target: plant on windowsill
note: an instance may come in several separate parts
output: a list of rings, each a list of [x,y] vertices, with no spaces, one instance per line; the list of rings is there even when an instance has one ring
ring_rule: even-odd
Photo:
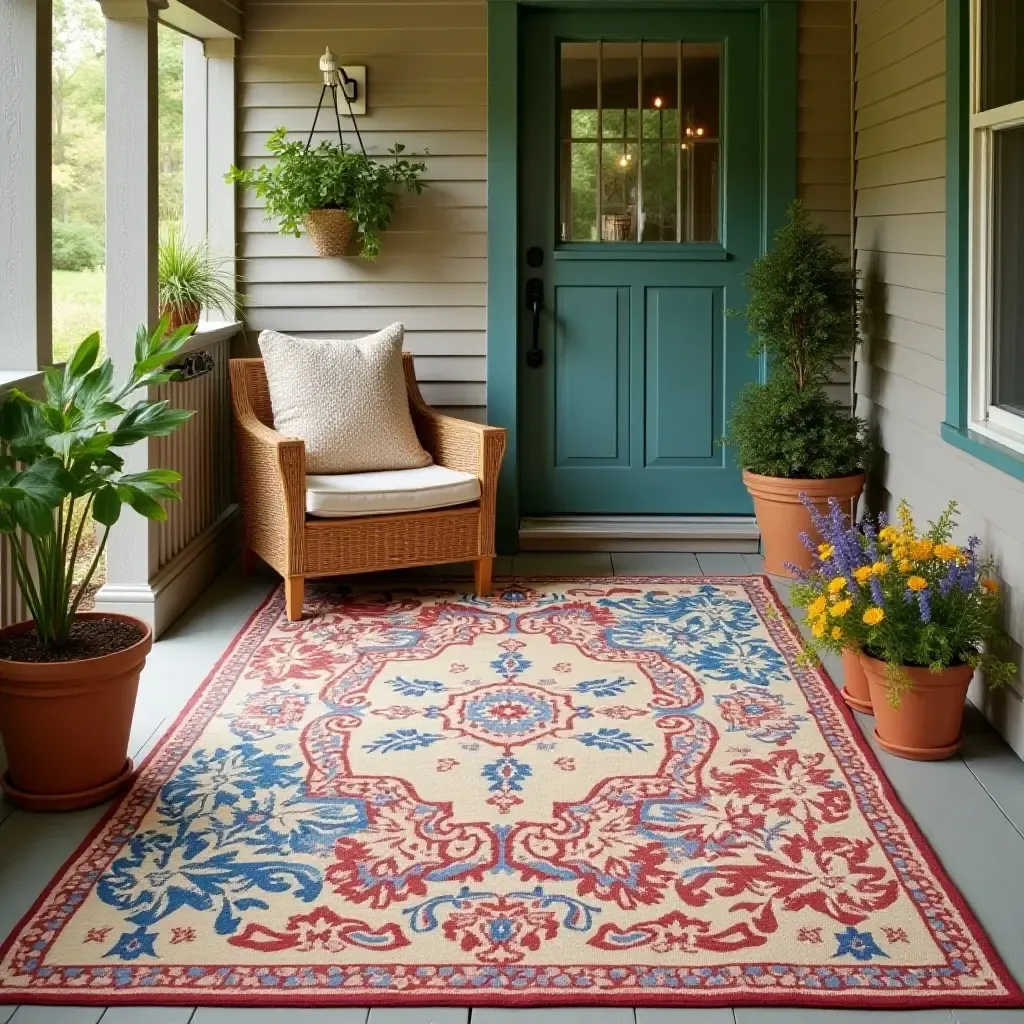
[[[309,150],[303,142],[288,142],[286,128],[278,128],[269,138],[265,147],[277,162],[251,169],[230,168],[225,180],[242,185],[264,201],[267,216],[278,220],[281,233],[299,234],[303,224],[320,256],[343,256],[357,230],[362,236],[361,257],[372,262],[381,252],[380,234],[389,226],[393,212],[396,186],[419,195],[425,186],[421,179],[427,165],[403,157],[404,146],[397,144],[389,151],[390,161],[378,161],[350,150],[345,144],[324,141]]]
[[[965,696],[975,671],[982,668],[989,686],[1005,685],[1015,676],[1016,666],[991,653],[1004,639],[999,627],[1001,596],[993,561],[979,558],[980,539],[973,537],[963,546],[952,543],[957,511],[953,501],[927,530],[918,532],[908,503],[902,501],[895,522],[867,519],[851,527],[837,501],[823,518],[808,501],[814,526],[823,539],[814,551],[814,564],[793,587],[794,602],[805,609],[811,635],[810,650],[843,653],[847,679],[843,695],[850,705],[864,711],[856,697],[866,697],[876,717],[876,739],[885,750],[907,759],[932,760],[948,757],[959,748]],[[868,694],[851,693],[850,655],[857,654]]]
[[[790,562],[807,569],[811,564],[799,536],[814,529],[799,496],[806,493],[821,513],[833,496],[849,511],[864,487],[864,468],[870,451],[865,424],[828,396],[827,388],[843,361],[853,356],[859,320],[859,294],[855,275],[843,255],[827,241],[820,226],[813,226],[800,201],[792,203],[786,223],[776,232],[772,249],[755,261],[745,280],[751,296],[743,315],[755,340],[751,355],[766,359],[771,372],[765,382],[748,385],[733,408],[726,444],[736,445],[745,483],[752,496],[762,537],[766,571],[776,575],[791,575]]]
[[[161,468],[126,474],[120,450],[150,438],[169,435],[193,413],[146,399],[146,390],[171,379],[165,366],[192,333],[193,324],[169,332],[166,316],[151,334],[142,325],[136,335],[134,364],[125,382],[115,385],[111,359],[99,359],[100,338],[94,333],[81,342],[65,365],[45,371],[43,398],[37,399],[13,388],[0,403],[0,543],[5,543],[18,590],[32,618],[0,630],[0,728],[8,763],[1,787],[14,802],[35,810],[69,810],[102,802],[128,781],[133,771],[127,748],[140,673],[153,640],[147,623],[126,615],[79,610],[104,551],[110,530],[126,505],[149,520],[167,519],[162,501],[176,499],[179,473]],[[75,581],[75,566],[86,528],[99,529],[99,539],[85,577]]]
[[[175,330],[186,324],[196,324],[203,309],[218,310],[223,314],[237,315],[242,297],[234,291],[234,257],[215,254],[206,239],[194,243],[187,240],[183,227],[175,226],[166,229],[161,235],[158,248],[158,287],[161,315],[168,317],[170,330]]]

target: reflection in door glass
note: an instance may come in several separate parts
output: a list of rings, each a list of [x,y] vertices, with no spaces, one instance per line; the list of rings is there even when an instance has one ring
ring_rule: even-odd
[[[719,240],[720,114],[721,43],[647,42],[565,42],[561,44],[560,119],[561,148],[559,202],[560,235],[563,242],[713,242]]]

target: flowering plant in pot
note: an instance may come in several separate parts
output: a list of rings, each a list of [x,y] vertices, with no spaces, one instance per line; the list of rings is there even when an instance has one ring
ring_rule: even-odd
[[[388,227],[393,213],[396,186],[419,195],[425,186],[421,179],[427,165],[403,157],[404,146],[398,143],[389,150],[390,161],[378,161],[350,150],[345,144],[324,140],[314,149],[299,141],[287,142],[287,129],[279,128],[267,139],[266,148],[277,162],[249,169],[230,167],[225,180],[242,185],[264,201],[267,215],[278,219],[281,233],[292,233],[298,238],[300,225],[304,225],[320,256],[343,256],[357,230],[362,236],[361,257],[372,262],[381,252],[380,233]]]
[[[814,647],[835,643],[835,628],[860,650],[876,720],[876,737],[882,747],[902,757],[925,760],[947,757],[959,748],[964,700],[975,670],[983,669],[988,686],[1004,685],[1015,675],[1016,665],[998,658],[991,648],[1003,638],[999,623],[1001,596],[992,560],[980,558],[980,539],[972,536],[963,547],[952,542],[957,517],[954,501],[924,532],[917,529],[909,505],[901,501],[895,522],[865,519],[859,528],[847,525],[836,509],[828,518],[816,515],[815,526],[825,539],[816,552],[817,564],[795,591],[808,613]],[[811,596],[815,578],[829,578],[824,606]]]
[[[862,490],[869,447],[865,424],[828,396],[827,387],[855,346],[859,316],[857,280],[843,255],[827,241],[820,226],[813,226],[800,202],[793,203],[787,222],[776,232],[772,249],[755,261],[745,280],[751,297],[743,314],[755,339],[752,356],[767,359],[770,374],[764,382],[751,384],[742,392],[732,412],[726,444],[736,445],[745,483],[752,496],[761,533],[766,571],[778,575],[791,575],[787,562],[809,569],[812,563],[799,538],[814,527],[800,496],[807,495],[819,512],[825,512],[830,496],[841,500],[848,512]]]
[[[80,343],[66,365],[46,370],[43,398],[37,399],[13,388],[0,404],[0,537],[7,548],[16,583],[32,619],[0,630],[0,728],[9,767],[2,788],[17,803],[36,810],[80,808],[102,801],[118,789],[132,773],[127,747],[140,672],[153,641],[149,625],[130,616],[80,611],[113,527],[126,505],[151,520],[166,519],[163,501],[177,498],[178,473],[161,468],[126,474],[120,450],[151,437],[169,435],[192,414],[146,398],[144,391],[171,379],[165,367],[193,331],[193,324],[169,332],[166,316],[153,332],[138,328],[133,365],[126,380],[116,385],[110,358],[100,358],[100,336],[94,333]],[[75,575],[86,529],[99,529],[99,539],[83,577]]]

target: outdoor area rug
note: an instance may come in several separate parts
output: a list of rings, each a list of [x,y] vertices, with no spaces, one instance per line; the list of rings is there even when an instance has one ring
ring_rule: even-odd
[[[287,623],[279,591],[258,610],[119,801],[23,920],[0,952],[0,1002],[273,1006],[421,1004],[910,1007],[1020,1006],[1022,994],[893,792],[828,678],[799,662],[800,636],[765,578],[637,578],[506,581],[485,601],[446,584],[410,591],[354,591],[338,583],[311,588],[304,622]]]

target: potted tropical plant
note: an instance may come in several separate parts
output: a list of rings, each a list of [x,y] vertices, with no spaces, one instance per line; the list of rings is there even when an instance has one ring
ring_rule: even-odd
[[[233,285],[233,257],[214,254],[207,239],[193,243],[189,242],[182,227],[177,225],[165,229],[160,238],[158,249],[158,290],[161,315],[168,317],[170,330],[175,330],[184,325],[197,323],[203,309],[215,309],[234,314],[238,310],[241,297],[235,291]]]
[[[820,227],[812,225],[801,203],[792,204],[787,221],[775,234],[773,248],[754,263],[745,280],[751,297],[743,314],[755,342],[751,354],[768,360],[770,374],[765,382],[751,384],[742,392],[733,411],[726,443],[736,445],[745,483],[752,496],[761,534],[766,571],[778,575],[791,575],[787,562],[808,568],[811,564],[799,536],[814,528],[799,495],[808,494],[814,506],[824,513],[830,497],[836,497],[848,511],[863,489],[865,464],[869,450],[865,424],[828,396],[827,387],[842,360],[852,355],[859,319],[857,280],[843,255],[827,241]]]
[[[851,646],[858,646],[876,720],[875,735],[881,747],[903,758],[933,760],[948,757],[959,748],[964,702],[974,672],[981,668],[990,687],[1004,684],[1014,677],[1016,666],[993,655],[991,646],[1002,638],[999,622],[1001,595],[992,560],[979,558],[980,540],[973,536],[964,547],[951,542],[956,522],[956,505],[952,501],[938,519],[919,534],[907,502],[900,502],[896,522],[865,520],[859,528],[848,526],[837,506],[829,517],[815,520],[824,540],[817,552],[817,566],[796,589],[807,609],[814,646],[829,646],[845,636]],[[814,578],[828,579],[826,602],[809,601]]]
[[[0,529],[19,590],[32,618],[0,630],[0,729],[9,765],[1,786],[14,802],[34,810],[62,810],[86,807],[106,799],[130,777],[133,768],[126,751],[140,673],[153,640],[149,625],[128,615],[80,611],[110,534],[125,505],[153,521],[167,518],[162,501],[175,499],[179,473],[161,468],[125,474],[120,450],[149,438],[170,434],[192,414],[146,398],[145,390],[171,379],[164,367],[192,333],[192,324],[170,332],[165,317],[151,334],[141,326],[136,336],[134,365],[123,384],[115,385],[112,361],[101,357],[98,333],[85,338],[65,365],[45,371],[45,398],[35,399],[14,388],[0,404]],[[84,576],[76,584],[75,567],[86,529],[98,527],[101,535]]]
[[[389,151],[390,161],[378,162],[339,143],[323,141],[313,149],[298,141],[288,142],[285,127],[272,132],[265,146],[277,162],[250,169],[230,168],[225,180],[242,185],[264,201],[267,215],[278,219],[280,231],[300,236],[299,226],[303,224],[320,256],[343,256],[357,230],[362,236],[361,257],[372,262],[381,251],[380,233],[389,226],[394,206],[394,188],[399,185],[410,192],[421,193],[424,187],[421,177],[427,165],[403,158],[404,146],[398,143]]]

